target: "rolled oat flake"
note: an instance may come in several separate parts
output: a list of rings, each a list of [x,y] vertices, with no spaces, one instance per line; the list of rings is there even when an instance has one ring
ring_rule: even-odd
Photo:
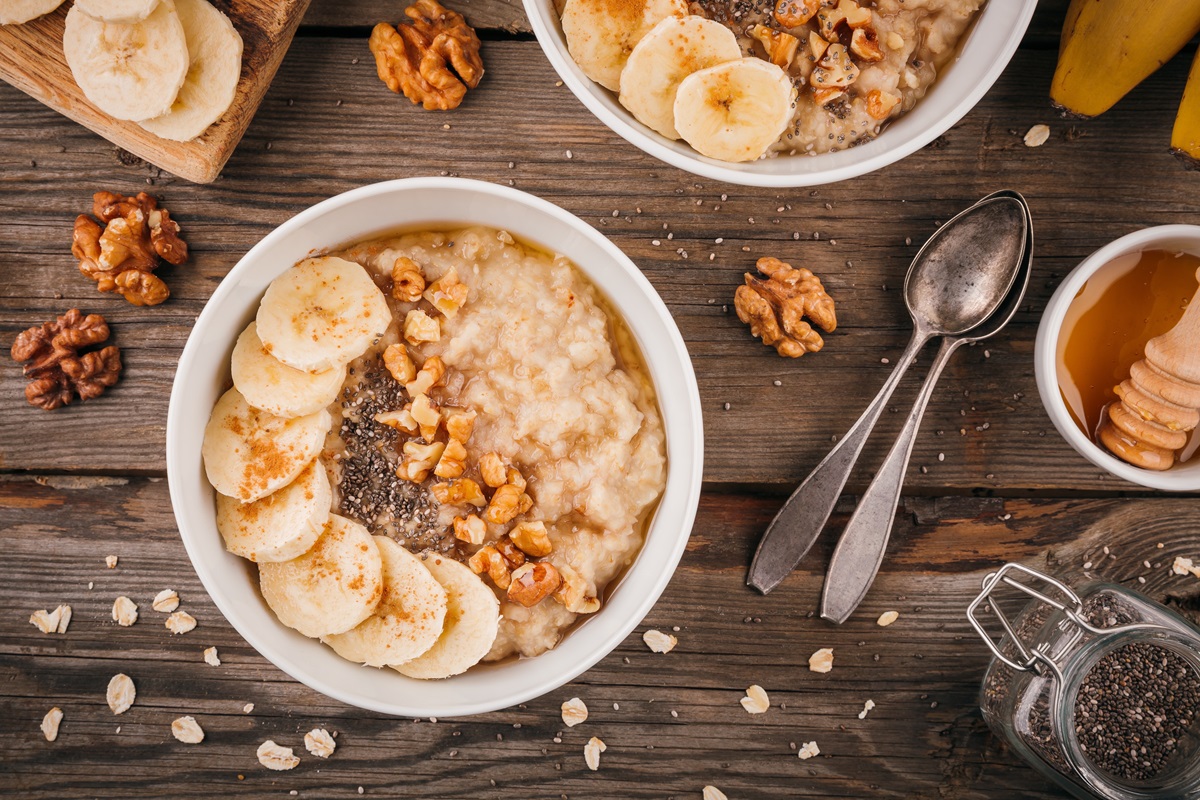
[[[1170,609],[1124,586],[1096,582],[1075,588],[1019,564],[1008,564],[985,578],[982,592],[968,608],[969,620],[994,654],[984,679],[980,702],[986,722],[1025,760],[1076,797],[1109,800],[1200,800],[1200,630]],[[1028,602],[1017,614],[1011,615],[1013,595],[1025,595]]]

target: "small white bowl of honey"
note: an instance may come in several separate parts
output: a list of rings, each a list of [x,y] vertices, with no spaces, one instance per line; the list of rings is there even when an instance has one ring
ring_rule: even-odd
[[[1040,323],[1035,350],[1035,373],[1042,402],[1059,433],[1085,458],[1115,476],[1149,488],[1170,491],[1200,491],[1200,309],[1200,233],[1200,226],[1172,225],[1145,229],[1122,237],[1095,252],[1070,273],[1052,297]]]

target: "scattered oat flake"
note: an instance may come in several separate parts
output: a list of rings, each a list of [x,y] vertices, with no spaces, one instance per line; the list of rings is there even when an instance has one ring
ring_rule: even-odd
[[[60,724],[63,718],[63,711],[58,707],[53,707],[44,717],[41,723],[41,730],[48,742],[54,742],[57,738]]]
[[[746,696],[740,699],[740,703],[745,710],[751,714],[759,714],[764,713],[769,709],[770,705],[768,696],[764,689],[756,684],[749,686],[746,690]]]
[[[598,770],[600,761],[600,754],[607,749],[605,743],[597,737],[592,737],[584,747],[584,753],[585,761],[589,769],[593,771]]]
[[[166,589],[158,593],[152,602],[152,608],[156,611],[164,613],[169,613],[175,611],[179,605],[179,596],[174,590]]]
[[[184,634],[194,629],[197,624],[196,620],[189,614],[183,611],[177,611],[169,615],[164,626],[174,634]]]
[[[332,755],[336,747],[336,743],[327,730],[316,728],[305,734],[304,738],[305,746],[308,751],[315,756],[322,758],[327,758]]]
[[[65,633],[71,617],[71,606],[60,605],[50,612],[44,609],[36,611],[29,617],[29,622],[46,634]]]
[[[703,800],[728,800],[727,796],[719,789],[712,785],[706,785],[702,791],[702,796]]]
[[[248,714],[252,712],[255,707],[253,703],[246,703],[243,707],[243,713]]]
[[[257,756],[260,763],[265,767],[272,770],[281,771],[289,770],[299,765],[300,759],[294,755],[292,748],[279,746],[272,740],[266,740],[257,748]]]
[[[62,605],[56,609],[61,615],[55,632],[61,634],[65,634],[67,630],[72,617],[72,608],[68,605]]]
[[[803,761],[820,754],[819,747],[815,741],[811,741],[804,744],[803,745],[798,752],[798,757]]]
[[[569,727],[573,727],[586,721],[588,717],[588,710],[586,705],[578,696],[565,701],[561,705],[561,714],[564,724]]]
[[[877,621],[877,625],[881,627],[887,627],[896,621],[899,617],[899,613],[895,611],[887,611],[880,615]]]
[[[203,741],[205,735],[203,730],[197,721],[191,716],[184,716],[174,720],[171,725],[172,734],[178,741],[189,744],[197,744]]]
[[[105,557],[105,561],[107,568],[112,569],[116,567],[118,563],[118,556],[114,555],[109,555]]]
[[[1040,124],[1032,126],[1024,137],[1024,142],[1027,147],[1038,147],[1044,144],[1048,141],[1050,133],[1050,128],[1044,124]]]
[[[1184,557],[1176,557],[1173,562],[1171,568],[1173,573],[1179,575],[1191,575],[1200,578],[1200,568],[1195,565],[1192,559]]]
[[[122,714],[132,706],[136,696],[135,686],[131,678],[123,673],[119,673],[111,678],[107,688],[106,697],[107,702],[114,715]]]
[[[678,641],[675,636],[653,629],[646,631],[643,635],[643,640],[650,650],[654,652],[663,654],[668,653],[677,645]]]
[[[124,627],[132,626],[138,620],[138,606],[129,598],[125,596],[118,596],[115,600],[112,609],[112,619],[120,625]]]
[[[218,655],[217,649],[215,646],[206,648],[203,652],[204,661],[211,666],[221,666],[221,661]]]
[[[874,709],[876,705],[874,701],[870,699],[865,701],[863,710],[858,714],[858,719],[865,719],[869,712]]]
[[[833,664],[833,650],[830,648],[823,648],[818,650],[809,657],[809,669],[814,672],[819,673],[828,673],[832,670]]]

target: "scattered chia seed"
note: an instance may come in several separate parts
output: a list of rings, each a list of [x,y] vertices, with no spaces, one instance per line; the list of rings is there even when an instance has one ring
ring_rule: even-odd
[[[1126,645],[1103,656],[1083,679],[1075,703],[1075,730],[1081,750],[1101,770],[1124,780],[1147,781],[1174,767],[1173,756],[1180,751],[1181,740],[1197,737],[1196,724],[1200,715],[1200,676],[1184,658],[1171,650],[1154,644],[1139,642]]]

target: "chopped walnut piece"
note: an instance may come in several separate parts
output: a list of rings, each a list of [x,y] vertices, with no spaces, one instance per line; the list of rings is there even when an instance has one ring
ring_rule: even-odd
[[[443,413],[444,426],[448,436],[452,440],[464,444],[471,438],[477,413],[475,410],[445,409]]]
[[[510,584],[510,575],[511,569],[504,558],[496,548],[489,545],[481,548],[468,559],[468,567],[477,574],[487,574],[496,586],[502,590],[507,590]]]
[[[398,477],[416,483],[421,482],[425,480],[440,458],[445,444],[438,442],[423,444],[414,441],[404,442],[402,449],[404,458],[396,473]]]
[[[850,50],[864,62],[876,62],[882,60],[883,56],[878,37],[873,28],[864,26],[853,31]]]
[[[385,367],[396,383],[407,384],[415,378],[417,372],[416,367],[403,343],[395,343],[388,346],[381,355]]]
[[[369,40],[369,47],[375,58],[378,76],[393,92],[402,93],[415,104],[421,104],[427,110],[448,110],[460,106],[468,88],[475,88],[483,74],[479,39],[462,16],[441,6],[434,0],[419,0],[404,11],[413,23],[394,26],[381,22],[374,27]]]
[[[833,88],[819,89],[814,88],[813,93],[813,100],[816,105],[824,107],[841,98],[846,94],[845,90],[837,87],[831,87]]]
[[[551,554],[553,547],[544,522],[540,521],[522,522],[513,527],[508,536],[519,550],[532,557],[543,557]]]
[[[432,283],[424,293],[424,297],[430,304],[447,318],[452,318],[465,303],[468,295],[468,287],[460,281],[457,270],[451,267],[444,275]]]
[[[822,58],[830,43],[814,31],[809,31],[808,42],[811,56],[813,61],[817,61]]]
[[[830,88],[846,88],[855,82],[859,76],[860,70],[858,66],[854,64],[846,47],[840,44],[831,44],[827,49],[810,76],[810,82],[815,90]]]
[[[432,442],[436,435],[441,419],[441,413],[426,394],[417,394],[407,408],[414,420],[418,425],[421,436],[428,442]]]
[[[455,537],[460,540],[475,545],[481,545],[486,535],[486,525],[481,518],[474,514],[470,514],[465,517],[456,517],[453,521],[453,529]]]
[[[29,403],[45,410],[53,410],[71,402],[76,394],[83,400],[94,399],[118,381],[122,366],[119,349],[113,345],[82,353],[84,348],[106,341],[109,335],[109,328],[101,315],[84,315],[77,309],[72,309],[55,321],[29,328],[16,336],[10,352],[14,361],[25,362],[24,375],[31,380],[24,392]]]
[[[418,309],[413,309],[407,313],[404,326],[404,337],[410,344],[417,344],[423,342],[435,342],[440,340],[441,336],[440,324],[438,320],[431,317],[423,311]]]
[[[798,49],[799,39],[788,33],[774,30],[764,25],[756,24],[750,28],[750,35],[762,45],[770,62],[786,70],[791,64]]]
[[[740,320],[749,324],[753,335],[761,338],[764,344],[774,346],[781,356],[799,357],[806,353],[819,351],[823,345],[822,337],[802,318],[807,316],[828,333],[836,329],[834,301],[825,291],[821,281],[807,269],[795,269],[775,258],[765,257],[758,260],[757,267],[767,281],[745,273],[745,284],[738,287],[735,297],[735,309]]]
[[[489,452],[481,457],[478,464],[481,476],[485,484],[493,489],[499,487],[507,483],[506,468],[499,454],[494,452]]]
[[[392,295],[397,300],[407,302],[415,302],[420,299],[427,283],[419,266],[410,258],[402,256],[395,260],[391,272],[393,283]]]
[[[831,671],[833,666],[833,650],[830,648],[822,648],[813,653],[810,657],[808,662],[810,671],[818,673],[827,673]]]
[[[420,429],[409,408],[398,410],[377,413],[373,418],[376,422],[413,435],[417,434]]]
[[[458,440],[450,438],[446,443],[443,453],[434,469],[434,473],[437,477],[447,479],[458,478],[465,472],[467,453],[464,445]]]
[[[773,11],[774,20],[782,27],[793,28],[801,26],[810,20],[817,12],[820,7],[820,0],[778,0]]]
[[[818,26],[822,35],[831,41],[838,41],[837,27],[844,21],[851,29],[859,28],[870,23],[872,18],[870,9],[862,8],[853,0],[841,0],[835,4],[829,0],[826,0],[826,8],[821,9],[818,13]]]
[[[561,705],[561,716],[564,723],[567,727],[573,727],[587,720],[588,716],[588,710],[586,705],[578,696],[565,701]]]
[[[514,570],[510,577],[510,585],[507,590],[508,599],[525,607],[533,607],[557,590],[563,580],[557,569],[547,561],[527,562]]]
[[[868,114],[874,119],[885,120],[902,99],[898,96],[878,89],[872,89],[866,96],[866,106]]]
[[[526,563],[526,554],[516,546],[509,536],[504,536],[496,541],[493,546],[505,560],[510,569],[514,569]]]
[[[447,482],[434,484],[429,489],[440,504],[447,505],[456,505],[469,504],[482,508],[486,503],[482,490],[474,480],[467,478],[459,478]]]
[[[443,379],[447,370],[442,359],[436,355],[425,360],[420,370],[413,379],[405,384],[405,389],[411,397],[421,394],[426,394]],[[429,320],[436,325],[437,320]]]
[[[905,45],[905,39],[898,33],[894,31],[888,33],[886,41],[889,48],[896,51],[903,49]]]
[[[484,519],[488,522],[496,524],[505,524],[523,512],[522,507],[526,510],[531,506],[531,501],[526,505],[528,498],[522,487],[508,482],[495,490],[484,514]]]
[[[589,588],[586,580],[573,568],[565,564],[561,564],[557,566],[562,579],[562,584],[554,595],[554,599],[560,603],[569,611],[576,613],[594,613],[600,609],[600,602],[596,597],[588,595]]]
[[[527,483],[525,479],[517,468],[511,466],[506,469],[506,483],[517,486],[523,490],[527,487]]]

